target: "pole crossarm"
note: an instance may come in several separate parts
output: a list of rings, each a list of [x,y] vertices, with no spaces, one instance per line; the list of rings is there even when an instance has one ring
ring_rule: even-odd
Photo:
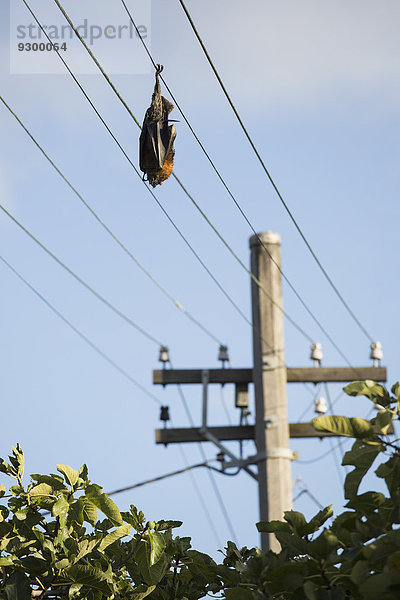
[[[202,433],[201,428],[165,428],[155,430],[156,440],[156,444],[204,442],[208,441],[207,436]],[[225,441],[255,440],[255,425],[247,425],[245,426],[232,426],[210,427],[207,428],[210,434],[220,442]],[[289,430],[290,438],[314,438],[337,437],[347,437],[332,433],[318,431],[309,423],[294,423],[289,425]],[[393,433],[392,428],[388,433]]]
[[[311,383],[330,382],[345,383],[360,380],[371,380],[379,382],[387,382],[387,371],[386,367],[312,367],[310,368],[286,368],[286,379],[287,383]],[[177,384],[201,384],[203,369],[164,369],[164,370],[153,370],[153,383],[162,385]],[[244,383],[253,383],[253,369],[247,368],[233,369],[226,368],[222,369],[209,369],[209,384],[224,384],[231,383],[235,384]]]

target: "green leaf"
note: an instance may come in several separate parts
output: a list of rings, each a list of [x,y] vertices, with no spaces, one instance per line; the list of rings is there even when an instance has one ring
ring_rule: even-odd
[[[88,482],[88,468],[86,464],[83,464],[80,468],[78,472],[78,476],[85,482]]]
[[[40,483],[32,488],[29,492],[30,498],[35,501],[35,503],[44,508],[51,510],[52,506],[57,499],[56,494],[59,492],[55,492],[51,486],[45,483]]]
[[[69,589],[68,596],[70,600],[72,600],[75,598],[79,598],[80,595],[79,594],[80,589],[83,587],[82,584],[72,584]]]
[[[400,596],[400,573],[386,572],[388,573],[381,573],[373,575],[365,580],[360,585],[359,589],[363,600],[397,600]]]
[[[119,527],[105,536],[101,541],[98,547],[102,552],[107,546],[124,537],[129,533],[131,529],[131,525],[129,523]]]
[[[54,491],[52,487],[46,483],[40,483],[32,488],[29,493],[31,497],[40,496],[55,496]]]
[[[345,453],[342,463],[344,465],[354,465],[355,469],[347,474],[345,482],[345,499],[351,499],[355,494],[356,496],[361,481],[373,463],[380,451],[378,447],[365,444],[360,441],[355,441],[351,450]]]
[[[63,558],[63,559],[56,561],[55,564],[56,569],[61,570],[65,569],[70,566],[71,566],[71,562],[69,558]]]
[[[49,565],[47,561],[42,557],[40,558],[36,556],[28,556],[21,559],[20,558],[20,562],[25,572],[35,576],[47,572],[49,569]]]
[[[344,506],[347,508],[351,508],[364,515],[372,512],[384,503],[386,500],[385,496],[381,493],[369,491],[366,493],[352,497],[352,499]]]
[[[92,540],[85,539],[78,543],[78,553],[75,558],[74,563],[75,563],[79,562],[82,558],[88,554],[90,554],[96,546],[98,542],[96,539]]]
[[[304,592],[307,599],[308,600],[318,600],[318,588],[314,583],[310,581],[306,581],[303,586]]]
[[[19,444],[17,444],[16,448],[12,447],[13,456],[10,456],[10,460],[16,469],[20,477],[22,477],[24,473],[25,461],[24,454]]]
[[[6,488],[4,484],[0,484],[0,498],[3,497],[6,491]]]
[[[64,475],[64,477],[67,483],[73,488],[77,482],[78,480],[78,472],[69,466],[68,465],[58,464],[57,466],[57,470]]]
[[[148,587],[145,585],[141,585],[136,588],[135,589],[135,593],[134,600],[142,600],[150,594],[156,588],[155,584]]]
[[[400,382],[397,382],[392,386],[391,391],[395,396],[398,401],[400,400]]]
[[[373,422],[375,428],[378,433],[382,433],[383,435],[387,435],[388,430],[392,422],[393,418],[393,414],[388,411],[380,411],[374,419]]]
[[[12,475],[15,471],[4,459],[0,458],[0,472],[6,473],[8,475]]]
[[[93,484],[86,487],[86,499],[93,504],[100,510],[112,521],[114,525],[123,525],[123,522],[121,514],[118,508],[114,502],[103,492],[99,486]]]
[[[50,475],[32,474],[31,478],[39,484],[44,483],[54,490],[60,491],[63,490],[67,490],[66,486],[60,477],[54,475]]]
[[[306,535],[310,535],[319,529],[333,514],[332,505],[330,505],[317,513],[310,521],[307,525],[307,529],[305,533]]]
[[[164,551],[166,544],[165,536],[161,533],[148,531],[148,537],[150,541],[150,566],[154,565],[155,563],[159,561]]]
[[[60,528],[63,528],[65,526],[68,514],[69,508],[69,504],[65,497],[62,495],[53,505],[52,509],[52,513],[54,517],[59,517]]]
[[[68,522],[70,523],[74,521],[81,526],[83,524],[84,516],[84,501],[80,498],[72,503],[69,508]]]
[[[0,506],[0,522],[4,522],[7,518],[9,514],[9,510],[4,506]]]
[[[289,549],[294,556],[304,555],[308,555],[308,544],[310,543],[303,539],[292,532],[279,531],[275,533],[275,535],[281,545],[282,549]]]
[[[359,381],[353,382],[347,385],[344,389],[345,393],[352,396],[356,396],[363,395],[367,397],[375,403],[379,404],[386,407],[390,405],[393,400],[388,392],[385,387],[373,381],[369,380]]]
[[[27,578],[23,574],[19,572],[14,572],[8,579],[4,589],[6,596],[7,600],[31,600],[31,589],[28,582]]]
[[[163,577],[168,567],[169,563],[164,553],[162,554],[160,560],[156,563],[150,566],[150,554],[151,550],[149,541],[142,541],[139,546],[135,554],[135,558],[139,567],[142,578],[148,584],[156,585]]]
[[[388,461],[382,464],[377,468],[375,472],[377,476],[384,479],[387,487],[391,495],[395,495],[398,490],[400,478],[400,457],[398,454],[390,457]]]
[[[368,561],[358,560],[354,565],[351,571],[350,577],[353,582],[358,585],[364,581],[370,574],[370,569]]]
[[[73,582],[81,584],[93,589],[103,592],[106,596],[110,594],[110,587],[107,575],[102,570],[91,565],[85,565],[77,564],[70,567],[64,571],[65,576]]]
[[[317,538],[310,543],[309,548],[309,553],[319,558],[328,559],[331,553],[337,550],[341,545],[337,537],[329,530],[324,530]]]
[[[304,535],[306,531],[307,522],[303,514],[299,512],[291,510],[292,511],[284,511],[284,518],[289,524],[294,532],[300,537]]]
[[[279,597],[283,593],[283,597],[290,598],[293,596],[290,592],[294,592],[302,586],[304,579],[304,570],[301,564],[286,564],[283,566],[273,569],[267,574],[268,586],[269,591],[273,594],[274,597]],[[287,594],[288,591],[291,594]]]
[[[262,532],[269,533],[275,533],[279,531],[283,531],[290,532],[291,530],[288,524],[284,522],[275,520],[273,521],[263,521],[256,524],[257,529],[261,534]]]
[[[129,523],[133,526],[135,530],[139,532],[143,531],[144,527],[145,516],[141,510],[140,513],[134,505],[130,505],[130,512],[125,512],[121,513],[124,521]]]
[[[85,498],[83,498],[83,516],[84,520],[93,526],[95,526],[97,519],[97,510],[96,506],[95,506]]]
[[[253,596],[252,592],[242,587],[236,587],[234,588],[226,589],[225,592],[225,596],[226,600],[253,600]]]
[[[372,437],[374,433],[373,427],[369,421],[356,417],[351,418],[340,416],[321,416],[313,419],[311,422],[316,430],[330,432],[338,435],[362,439]]]
[[[389,556],[387,562],[388,567],[390,571],[395,571],[400,573],[400,549]]]
[[[162,520],[156,523],[155,528],[156,531],[162,531],[180,527],[183,525],[182,521],[176,521],[170,520],[166,521]]]

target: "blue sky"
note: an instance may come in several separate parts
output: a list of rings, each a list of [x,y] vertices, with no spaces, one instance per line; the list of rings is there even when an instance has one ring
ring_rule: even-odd
[[[364,326],[383,346],[390,384],[398,380],[399,208],[399,4],[394,0],[246,2],[229,1],[194,3],[186,3],[236,105],[279,188],[322,263]],[[95,353],[4,266],[0,265],[1,293],[1,391],[3,407],[0,455],[4,456],[17,441],[26,451],[28,472],[48,472],[59,462],[77,466],[87,462],[92,479],[110,490],[180,468],[184,462],[178,447],[159,447],[154,444],[154,429],[159,426],[157,405]],[[17,51],[10,25],[9,1],[0,2],[1,94],[84,198],[144,265],[194,316],[229,346],[232,367],[251,367],[251,331],[194,258],[115,145],[68,74],[10,74],[10,53]],[[169,346],[175,368],[217,367],[218,347],[175,308],[118,247],[62,181],[9,113],[1,106],[0,191],[3,205],[65,263],[142,327]],[[164,76],[194,128],[257,231],[276,230],[282,235],[282,270],[354,365],[369,365],[369,342],[340,304],[299,237],[245,139],[197,43],[177,1],[151,1],[151,50],[156,61],[164,65]],[[1,253],[49,302],[142,385],[170,407],[175,426],[188,426],[176,388],[154,388],[151,371],[158,367],[158,347],[118,318],[69,276],[5,216],[0,215]],[[192,536],[196,547],[213,555],[231,535],[205,471],[195,475],[218,531],[216,537],[205,517],[189,476],[183,475],[118,496],[119,505],[137,504],[149,518],[176,518],[184,521],[183,534]],[[243,262],[249,264],[249,229],[202,154],[177,110],[171,116],[177,119],[176,173]],[[250,317],[250,281],[172,179],[155,190],[157,198],[235,302]],[[253,545],[259,541],[254,524],[258,519],[256,484],[245,474],[216,478],[240,544]],[[100,75],[79,75],[80,81],[136,165],[138,161],[138,129]],[[127,73],[110,76],[140,122],[148,105],[154,81],[150,62],[132,41],[132,65],[127,48],[120,56]],[[333,502],[336,512],[342,509],[341,475],[333,453],[315,464],[293,463],[293,480],[300,478],[323,505]],[[325,366],[345,366],[341,359],[284,283],[284,308],[314,340],[323,344]],[[127,20],[120,1],[97,3],[97,14],[86,13],[90,6],[65,0],[64,6],[74,19]],[[311,366],[308,341],[285,322],[286,363],[290,366]],[[288,385],[290,421],[295,423],[311,402],[316,389]],[[329,440],[291,440],[305,462],[330,450]],[[334,407],[339,414],[366,415],[370,409],[366,401],[341,397]],[[220,388],[211,390],[211,423],[227,424]],[[183,389],[196,423],[201,423],[201,388],[196,386]],[[42,22],[50,22],[58,12],[53,1],[28,2]],[[99,45],[99,59],[117,70],[113,45]],[[75,64],[83,72],[88,64],[84,49],[70,42]],[[233,389],[227,385],[222,391],[233,424],[240,418],[233,407]],[[294,505],[309,516],[318,508],[305,493]],[[197,448],[187,444],[184,450],[189,464],[201,461]],[[333,399],[339,396],[340,386],[328,387]],[[216,456],[213,446],[203,445],[208,457]],[[313,417],[311,407],[302,420]],[[255,453],[251,443],[244,450]]]

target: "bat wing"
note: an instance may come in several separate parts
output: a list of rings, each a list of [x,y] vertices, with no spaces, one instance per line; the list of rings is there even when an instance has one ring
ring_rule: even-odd
[[[162,169],[165,161],[172,149],[176,134],[176,130],[175,125],[168,125],[168,121],[149,121],[146,117],[145,119],[140,137],[140,169],[144,172]]]

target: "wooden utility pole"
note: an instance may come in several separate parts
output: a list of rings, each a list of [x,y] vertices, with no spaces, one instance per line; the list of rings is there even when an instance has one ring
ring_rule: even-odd
[[[314,368],[286,368],[284,356],[284,339],[281,283],[280,260],[280,237],[278,233],[268,232],[250,237],[251,259],[251,270],[257,281],[252,280],[252,300],[254,367],[237,369],[228,368],[212,369],[165,369],[153,371],[153,383],[161,385],[182,384],[201,384],[203,388],[202,426],[187,428],[165,428],[156,430],[156,444],[206,442],[213,443],[219,450],[219,454],[228,456],[231,460],[227,462],[222,458],[221,471],[239,467],[258,481],[260,520],[282,520],[284,511],[291,508],[292,498],[291,460],[296,459],[289,447],[289,438],[322,438],[337,435],[315,430],[311,423],[288,423],[286,396],[286,383],[346,382],[367,379],[386,382],[386,368],[379,366],[379,355],[370,357],[375,359],[373,367],[320,367],[320,357],[314,356]],[[253,383],[255,390],[255,424],[234,426],[215,427],[207,425],[208,385],[230,383],[236,386],[235,405],[243,411],[248,405],[248,385]],[[221,442],[248,439],[255,440],[258,454],[243,459],[235,457]],[[274,535],[261,534],[261,546],[263,550],[271,549],[280,552],[280,546]],[[161,351],[160,360],[166,365],[169,356],[163,357]],[[250,465],[256,465],[257,473],[251,469]]]
[[[271,231],[250,237],[251,259],[251,271],[261,285],[252,280],[252,295],[254,376],[256,422],[255,429],[256,444],[258,453],[265,454],[265,459],[258,463],[258,485],[260,516],[261,521],[282,520],[284,511],[292,509],[292,486],[291,463],[292,453],[289,447],[289,432],[286,391],[286,374],[284,350],[284,332],[282,306],[281,274],[279,268],[281,263],[280,252],[280,235]],[[280,551],[280,545],[273,534],[262,533],[261,544],[263,550]]]

